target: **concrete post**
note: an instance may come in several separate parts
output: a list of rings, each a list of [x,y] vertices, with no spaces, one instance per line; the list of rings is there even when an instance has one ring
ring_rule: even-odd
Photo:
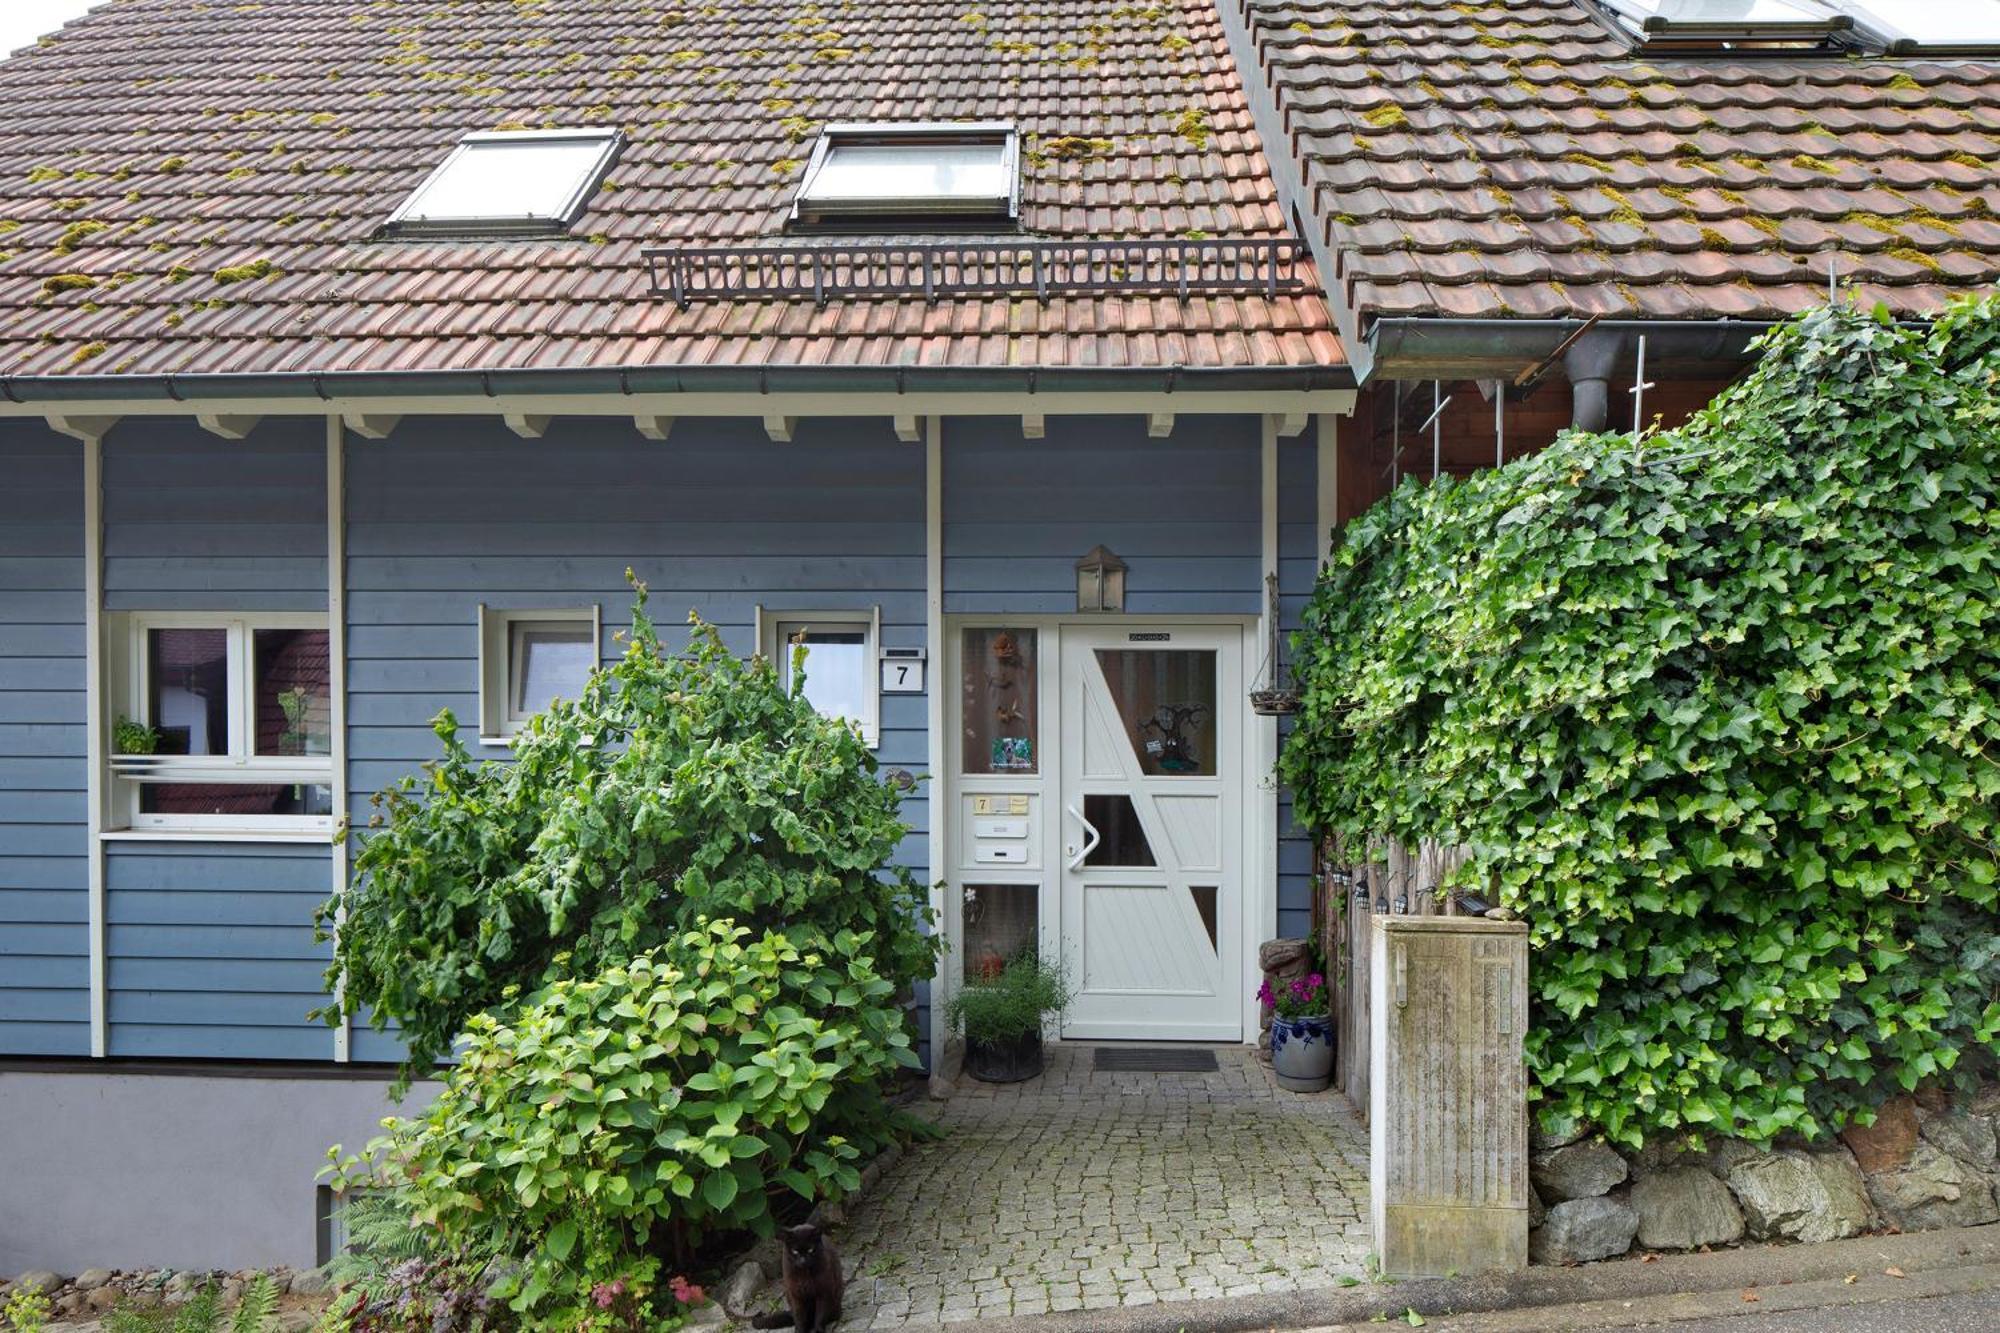
[[[1528,1257],[1528,1145],[1523,1031],[1527,1014],[1527,925],[1470,917],[1375,916],[1371,924],[1371,1209],[1376,1251],[1385,1277],[1430,1277],[1526,1267]]]

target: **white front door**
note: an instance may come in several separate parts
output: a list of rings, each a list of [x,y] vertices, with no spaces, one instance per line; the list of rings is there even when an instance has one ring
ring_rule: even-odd
[[[1242,1037],[1241,956],[1243,800],[1241,630],[1233,626],[1172,629],[1064,625],[1061,629],[1060,746],[1057,805],[1062,950],[1076,992],[1062,1032],[1072,1038],[1236,1041]]]

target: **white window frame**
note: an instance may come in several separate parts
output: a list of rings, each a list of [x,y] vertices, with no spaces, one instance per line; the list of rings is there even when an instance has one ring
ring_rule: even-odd
[[[803,625],[808,629],[843,630],[858,627],[864,630],[863,717],[851,720],[867,747],[872,751],[880,747],[881,690],[881,606],[864,609],[824,610],[775,610],[760,606],[756,607],[758,652],[772,662],[782,684],[788,681],[790,646],[782,638],[784,626]]]
[[[821,229],[865,229],[885,222],[950,227],[1014,228],[1018,225],[1021,190],[1019,131],[1012,122],[835,122],[823,126],[795,191],[790,217],[792,225]],[[1006,189],[1005,196],[955,199],[928,197],[916,199],[889,197],[815,201],[811,195],[832,153],[845,146],[928,144],[944,146],[998,146]]]
[[[1852,34],[1854,18],[1839,5],[1820,0],[1786,0],[1800,11],[1798,20],[1742,21],[1717,20],[1705,21],[1662,19],[1645,0],[1599,0],[1600,6],[1611,13],[1622,32],[1643,45],[1655,42],[1700,44],[1729,48],[1743,42],[1828,42]],[[1773,54],[1800,54],[1780,47]]]
[[[517,696],[516,628],[537,625],[588,626],[591,635],[591,662],[602,665],[601,605],[595,604],[555,608],[495,608],[482,603],[478,609],[480,649],[478,669],[479,687],[479,723],[481,744],[492,746],[510,746],[532,716],[518,713],[512,702]]]
[[[1897,8],[1882,0],[1833,0],[1839,8],[1853,16],[1858,26],[1880,38],[1887,54],[1894,56],[1937,55],[1989,56],[2000,50],[2000,14],[1995,15],[1996,26],[1990,35],[1966,40],[1937,39],[1927,40],[1916,35],[1896,20]]]
[[[393,234],[432,235],[561,233],[568,231],[582,214],[589,199],[596,193],[623,146],[623,133],[615,129],[587,128],[563,128],[546,130],[474,132],[463,135],[450,152],[398,206],[389,217],[383,230]],[[555,213],[444,217],[417,216],[414,211],[417,203],[467,156],[485,145],[571,142],[600,145],[598,157]]]
[[[131,833],[181,833],[332,834],[333,815],[215,815],[144,813],[140,807],[143,787],[170,783],[334,786],[338,780],[333,756],[256,756],[249,729],[255,694],[254,634],[260,630],[328,630],[329,617],[315,613],[147,612],[124,615],[123,651],[113,664],[122,677],[107,694],[124,702],[121,715],[156,726],[148,715],[150,659],[147,640],[154,629],[222,629],[228,637],[228,754],[201,756],[109,756],[114,783],[112,805],[118,826]]]

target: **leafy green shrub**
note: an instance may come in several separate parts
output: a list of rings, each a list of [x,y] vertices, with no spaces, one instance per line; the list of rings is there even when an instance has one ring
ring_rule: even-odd
[[[541,1327],[604,1327],[605,1292],[634,1297],[631,1316],[649,1328],[674,1311],[660,1276],[708,1233],[775,1229],[773,1206],[786,1193],[806,1202],[855,1189],[861,1153],[885,1145],[890,1125],[880,1088],[895,1068],[916,1064],[893,985],[876,971],[871,936],[847,930],[824,936],[808,925],[786,935],[709,922],[594,978],[558,981],[513,1010],[472,1018],[462,1057],[433,1106],[380,1145],[418,1223],[515,1261],[490,1291]]]
[[[1433,836],[1471,849],[1456,882],[1483,885],[1532,924],[1534,1016],[1527,1049],[1544,1123],[1592,1123],[1623,1143],[1692,1128],[1767,1140],[1787,1130],[1824,1135],[1898,1089],[1934,1079],[1965,1082],[2000,1049],[2000,951],[1994,803],[2000,788],[2000,403],[2000,298],[1961,306],[1927,332],[1843,308],[1818,311],[1767,337],[1760,366],[1684,428],[1646,439],[1568,435],[1546,451],[1458,484],[1407,485],[1350,526],[1316,592],[1297,643],[1305,703],[1281,767],[1310,826],[1345,838]]]
[[[6,1301],[0,1304],[0,1317],[4,1317],[6,1326],[15,1333],[42,1333],[49,1321],[52,1305],[49,1295],[35,1287],[17,1287],[9,1291]]]
[[[1066,1009],[1071,997],[1066,975],[1059,965],[1043,963],[1031,946],[1010,959],[998,976],[969,980],[952,998],[948,1007],[948,1021],[969,1039],[984,1042],[1008,1042],[1042,1030],[1044,1015]]]
[[[905,871],[886,869],[906,830],[899,816],[900,792],[877,779],[874,759],[849,725],[818,715],[795,684],[788,692],[768,663],[733,658],[713,628],[696,622],[685,659],[666,654],[645,611],[645,589],[638,594],[629,646],[619,663],[595,672],[578,702],[559,701],[515,739],[512,762],[473,762],[448,711],[435,723],[445,756],[387,793],[355,860],[356,882],[322,909],[322,924],[343,915],[328,987],[344,977],[341,1001],[321,1014],[366,1013],[379,1028],[396,1021],[408,1053],[405,1074],[426,1070],[445,1053],[473,1015],[567,976],[588,976],[676,937],[702,919],[730,919],[754,931],[781,929],[832,938],[849,931],[869,934],[875,968],[899,993],[930,973],[934,953],[924,896]]]

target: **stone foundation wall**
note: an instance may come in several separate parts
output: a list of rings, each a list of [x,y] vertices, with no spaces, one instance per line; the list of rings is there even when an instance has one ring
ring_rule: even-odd
[[[1657,1144],[1630,1154],[1589,1136],[1566,1140],[1535,1135],[1531,1160],[1531,1254],[1536,1263],[1569,1264],[1618,1257],[1636,1246],[1649,1250],[1690,1250],[1753,1241],[1823,1242],[1887,1228],[1905,1232],[2000,1222],[2000,1084],[1957,1105],[1937,1096],[1901,1097],[1883,1106],[1873,1126],[1850,1128],[1833,1141],[1757,1147],[1737,1140],[1710,1139],[1701,1150],[1682,1142]]]

